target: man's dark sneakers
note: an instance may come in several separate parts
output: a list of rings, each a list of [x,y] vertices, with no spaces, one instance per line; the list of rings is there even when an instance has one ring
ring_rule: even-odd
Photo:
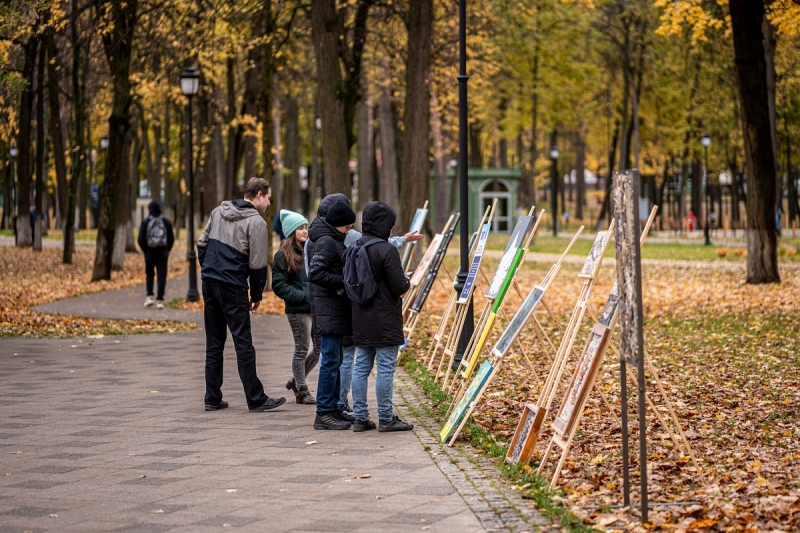
[[[268,398],[266,402],[260,406],[249,409],[249,412],[261,412],[274,409],[284,404],[285,400],[284,396],[279,398]]]
[[[351,414],[344,411],[339,410],[334,413],[334,416],[340,420],[346,422],[352,423],[355,421],[355,417]]]
[[[222,400],[216,405],[212,405],[206,404],[205,407],[205,411],[214,411],[216,410],[228,408],[229,405],[227,401]]]
[[[376,424],[372,421],[368,419],[362,420],[356,419],[353,425],[353,432],[361,432],[376,429]]]
[[[328,413],[324,415],[316,415],[314,423],[314,429],[319,430],[345,430],[350,429],[352,423],[343,421],[338,418],[332,413]]]
[[[413,424],[409,424],[402,421],[399,417],[395,415],[392,420],[387,422],[383,421],[379,421],[379,432],[387,432],[404,431],[408,431],[413,429]]]

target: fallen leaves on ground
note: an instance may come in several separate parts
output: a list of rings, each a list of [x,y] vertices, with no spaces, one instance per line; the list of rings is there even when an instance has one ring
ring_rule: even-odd
[[[677,531],[795,531],[800,529],[800,339],[800,266],[781,264],[781,284],[745,286],[745,264],[647,261],[643,265],[646,346],[703,472],[698,472],[686,452],[677,446],[648,405],[647,412],[648,475],[650,502],[691,502],[681,506],[652,507],[648,529],[673,529]],[[622,503],[621,429],[601,400],[601,392],[620,418],[619,361],[609,348],[558,483],[564,494],[558,497],[581,519],[597,528],[640,528],[637,511],[610,507]],[[525,402],[536,401],[551,364],[551,349],[536,335],[531,320],[520,335],[522,350],[515,344],[476,410],[475,420],[502,441],[511,438]],[[576,277],[581,265],[565,264],[543,300],[565,328],[584,281]],[[449,293],[437,285],[422,314],[408,352],[423,362]],[[635,384],[628,379],[632,502],[639,500],[637,396]],[[599,315],[614,280],[613,261],[606,261],[589,301],[595,315]],[[593,320],[587,311],[551,412],[556,412]],[[484,358],[522,301],[511,289],[483,352]],[[527,261],[516,277],[524,295],[546,275],[551,263]],[[554,344],[558,347],[562,333],[542,308],[535,315]],[[550,438],[552,414],[546,420],[531,466],[535,469]],[[648,372],[647,390],[660,413],[669,421],[667,410]],[[481,281],[475,296],[476,319],[483,306],[486,283]],[[549,479],[560,455],[550,458],[544,472]],[[493,272],[497,260],[485,263],[487,273]]]
[[[46,314],[33,311],[29,307],[84,294],[99,292],[144,283],[143,260],[141,254],[126,254],[123,270],[113,272],[111,281],[90,282],[94,256],[94,250],[76,249],[72,265],[66,265],[61,262],[62,250],[54,248],[45,248],[38,253],[29,248],[0,247],[0,271],[2,275],[0,286],[0,336],[67,337],[145,333],[163,333],[194,328],[193,324],[168,321],[99,319]],[[169,279],[186,275],[187,267],[185,261],[172,259],[169,264]]]

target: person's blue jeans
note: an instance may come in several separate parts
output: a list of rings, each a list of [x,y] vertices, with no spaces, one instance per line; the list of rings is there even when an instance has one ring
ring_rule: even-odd
[[[318,415],[323,415],[338,411],[340,384],[340,367],[342,363],[342,337],[334,336],[320,335],[320,348],[319,371],[316,402],[317,401],[316,411]]]
[[[369,414],[367,402],[368,377],[377,359],[377,374],[375,387],[378,404],[378,416],[380,421],[389,422],[394,418],[392,398],[393,394],[393,382],[399,346],[377,348],[363,347],[356,347],[356,358],[353,372],[352,383],[353,404],[355,418],[359,420],[365,420],[369,418]]]
[[[350,392],[353,373],[354,362],[356,349],[355,346],[350,346],[346,347],[343,347],[343,360],[340,369],[340,392],[338,406],[340,410],[349,411],[348,396]]]

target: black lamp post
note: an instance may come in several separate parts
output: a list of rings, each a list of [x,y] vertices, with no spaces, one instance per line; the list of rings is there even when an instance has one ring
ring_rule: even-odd
[[[709,187],[710,187],[708,171],[708,149],[711,143],[711,138],[708,133],[704,133],[701,137],[701,143],[704,148],[705,166],[705,195],[706,203],[704,229],[705,245],[711,245],[710,238],[710,221],[709,217],[710,213],[710,204]]]
[[[17,210],[17,192],[15,174],[15,161],[18,155],[18,149],[16,145],[12,143],[9,149],[11,180],[13,190],[12,194],[14,205],[14,214]],[[7,219],[10,224],[14,224],[14,229],[13,227],[15,238],[17,234],[16,225],[11,215],[5,214]],[[16,244],[16,237],[15,239],[15,246]]]
[[[557,146],[552,146],[549,154],[552,161],[552,193],[551,204],[553,223],[553,233],[554,237],[558,237],[558,193],[559,195],[558,187],[559,183],[557,162],[560,155],[560,152]]]
[[[199,73],[192,67],[184,69],[180,77],[180,85],[182,93],[186,96],[188,101],[187,112],[187,148],[186,155],[187,161],[186,166],[189,196],[189,220],[187,226],[187,256],[189,279],[189,286],[187,294],[187,301],[192,302],[198,301],[199,297],[197,286],[197,258],[195,250],[194,205],[194,190],[193,157],[192,150],[193,146],[192,135],[192,97],[197,94],[199,87]]]
[[[459,86],[459,150],[458,167],[460,206],[460,267],[456,278],[455,291],[460,294],[466,282],[469,270],[469,232],[468,161],[468,103],[467,46],[466,42],[467,20],[466,0],[459,0],[459,74],[457,78]],[[472,299],[470,299],[465,320],[454,359],[455,369],[459,365],[474,330],[474,316]]]

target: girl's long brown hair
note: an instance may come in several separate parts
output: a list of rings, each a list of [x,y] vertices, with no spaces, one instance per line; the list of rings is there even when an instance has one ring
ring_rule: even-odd
[[[281,242],[279,250],[283,252],[287,267],[287,271],[290,273],[294,273],[298,271],[303,264],[303,245],[296,240],[296,231],[290,237]]]

